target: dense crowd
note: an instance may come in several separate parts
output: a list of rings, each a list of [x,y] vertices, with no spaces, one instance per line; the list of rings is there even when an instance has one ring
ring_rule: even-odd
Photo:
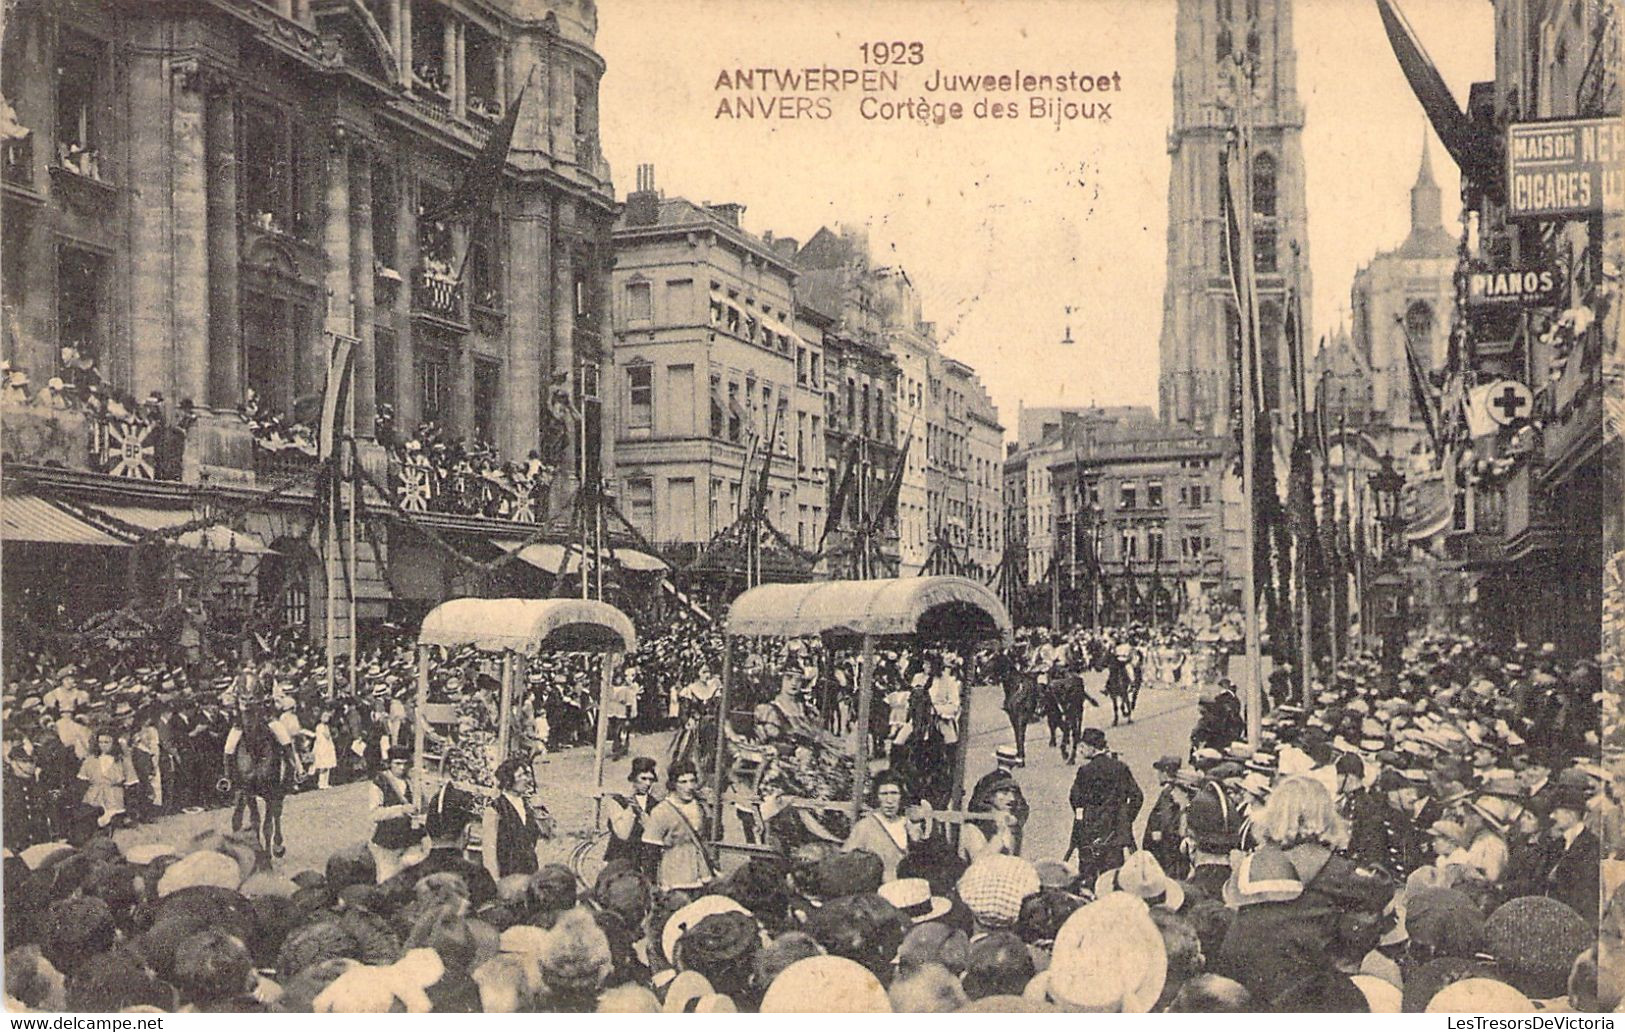
[[[1190,753],[1158,761],[1163,780],[1139,841],[1133,830],[1143,794],[1099,727],[1078,735],[1072,849],[1065,857],[1023,857],[1021,829],[1030,818],[1013,747],[978,784],[957,837],[903,775],[876,776],[869,810],[841,844],[817,841],[729,866],[706,847],[716,815],[690,763],[670,763],[662,796],[655,759],[636,759],[631,790],[613,806],[611,860],[590,884],[521,850],[479,860],[465,850],[479,813],[450,792],[429,800],[391,871],[365,846],[331,856],[324,870],[277,874],[250,841],[213,833],[183,847],[118,848],[103,828],[74,826],[68,840],[8,854],[4,871],[7,1005],[34,1009],[248,1011],[1014,1011],[1612,1011],[1625,989],[1625,901],[1616,893],[1620,811],[1614,773],[1598,763],[1621,729],[1597,724],[1598,668],[1536,648],[1498,657],[1469,641],[1433,640],[1412,648],[1397,684],[1358,656],[1317,687],[1309,705],[1275,705],[1257,751],[1237,743],[1239,704],[1224,684],[1206,687]],[[501,788],[525,790],[524,771],[509,765]],[[403,816],[380,799],[378,828]]]
[[[172,813],[231,804],[247,772],[226,749],[244,725],[244,706],[252,706],[292,754],[282,787],[289,793],[371,778],[384,768],[392,745],[410,744],[415,720],[416,656],[410,637],[383,634],[360,655],[356,689],[350,687],[348,656],[341,655],[330,693],[323,649],[306,644],[278,641],[248,673],[201,669],[192,660],[155,653],[114,663],[77,661],[47,650],[14,667],[3,689],[4,843],[15,849],[68,837],[75,821],[117,828]],[[613,725],[618,738],[671,725],[678,719],[680,691],[717,667],[720,644],[687,617],[654,628],[617,672]],[[592,743],[599,701],[596,668],[581,656],[558,656],[531,662],[523,693],[524,739],[538,752]],[[484,746],[496,738],[494,695],[488,689],[497,664],[469,650],[437,658],[432,667],[431,701],[451,701],[473,718],[454,739],[453,764],[483,783],[492,777]]]

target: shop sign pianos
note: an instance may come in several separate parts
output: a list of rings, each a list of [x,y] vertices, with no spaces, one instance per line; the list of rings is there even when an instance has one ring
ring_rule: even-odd
[[[1625,212],[1625,123],[1617,118],[1555,120],[1509,125],[1507,144],[1509,217],[1559,219]]]

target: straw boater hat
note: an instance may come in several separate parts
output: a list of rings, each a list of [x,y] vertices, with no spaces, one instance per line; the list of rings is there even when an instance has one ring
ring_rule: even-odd
[[[882,884],[878,890],[880,896],[910,918],[911,923],[919,924],[940,918],[952,909],[952,902],[945,897],[932,895],[929,882],[923,878],[903,878]]]
[[[1104,872],[1097,879],[1094,888],[1097,899],[1113,891],[1127,892],[1141,899],[1149,906],[1160,906],[1171,912],[1177,912],[1185,902],[1185,891],[1179,882],[1167,876],[1156,857],[1145,849],[1132,854],[1120,868]]]

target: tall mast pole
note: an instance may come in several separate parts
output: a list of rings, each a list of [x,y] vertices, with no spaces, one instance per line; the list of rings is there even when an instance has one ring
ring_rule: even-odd
[[[1258,310],[1253,268],[1250,134],[1252,71],[1238,54],[1235,69],[1237,155],[1240,159],[1241,197],[1235,201],[1240,253],[1231,257],[1241,263],[1237,278],[1244,288],[1241,369],[1242,464],[1243,554],[1243,607],[1246,686],[1245,691],[1247,742],[1256,748],[1261,741],[1262,693],[1262,672],[1259,619],[1255,578],[1255,541],[1256,413],[1255,405],[1260,396],[1255,381],[1253,350],[1257,342]]]

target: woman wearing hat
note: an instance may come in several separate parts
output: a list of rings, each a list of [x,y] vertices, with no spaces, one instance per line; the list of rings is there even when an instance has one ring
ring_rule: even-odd
[[[1273,1001],[1294,984],[1333,967],[1337,956],[1346,948],[1339,935],[1351,915],[1379,915],[1392,896],[1391,886],[1384,880],[1360,873],[1351,861],[1336,852],[1347,844],[1348,829],[1325,785],[1307,776],[1292,776],[1278,784],[1251,822],[1261,845],[1237,864],[1225,889],[1226,901],[1238,910],[1211,970],[1245,984],[1261,1001]]]
[[[653,791],[658,779],[656,760],[642,756],[633,758],[628,778],[633,790],[630,796],[615,794],[609,796],[610,807],[609,824],[611,835],[605,854],[605,864],[623,859],[632,861],[640,870],[645,868],[643,834],[647,819],[657,802]]]
[[[901,777],[891,772],[884,772],[876,776],[873,786],[872,810],[857,821],[843,847],[844,851],[866,850],[880,857],[884,866],[884,880],[888,882],[896,879],[899,864],[905,859],[914,843],[925,837],[925,830],[919,823],[910,820],[904,812],[907,790]]]

